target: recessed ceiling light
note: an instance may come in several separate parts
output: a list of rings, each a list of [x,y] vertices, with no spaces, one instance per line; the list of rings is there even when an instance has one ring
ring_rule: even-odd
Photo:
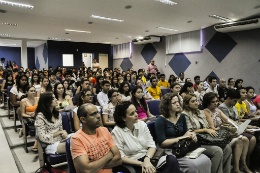
[[[18,7],[32,9],[35,7],[30,5],[24,4],[11,2],[7,1],[3,1],[1,0],[0,3],[0,4],[13,6]]]
[[[18,26],[18,24],[6,23],[4,23],[2,22],[3,25],[16,26]]]
[[[9,34],[0,34],[0,36],[6,36],[7,37],[11,35]]]
[[[231,22],[234,20],[231,20],[231,19],[220,16],[216,15],[209,15],[209,17],[213,18],[227,22]]]
[[[176,5],[177,3],[170,0],[154,0],[168,5]]]
[[[179,31],[174,29],[162,27],[158,27],[156,28],[161,29],[173,31]]]
[[[115,21],[119,22],[123,22],[125,20],[116,19],[104,17],[99,16],[95,15],[91,15],[90,17],[95,18],[106,20]]]
[[[68,41],[66,40],[70,40],[72,39],[60,38],[54,38],[48,37],[48,40],[63,40]]]
[[[92,33],[89,31],[85,31],[79,30],[65,29],[65,31],[70,32],[74,32],[87,33]]]

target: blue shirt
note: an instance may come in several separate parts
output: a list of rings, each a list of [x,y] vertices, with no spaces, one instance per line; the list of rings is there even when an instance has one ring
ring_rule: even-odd
[[[187,128],[186,119],[184,115],[182,113],[179,118],[175,125],[174,123],[173,123],[164,118],[165,117],[160,116],[156,119],[155,126],[156,135],[158,142],[160,145],[167,139],[176,138],[182,136],[187,132]]]

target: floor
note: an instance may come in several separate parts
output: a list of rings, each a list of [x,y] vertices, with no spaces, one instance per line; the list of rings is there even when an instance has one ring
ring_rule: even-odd
[[[15,132],[13,126],[14,128],[14,121],[12,118],[8,119],[8,112],[2,108],[0,108],[0,140],[1,138],[0,147],[0,151],[1,155],[0,160],[0,172],[3,173],[35,173],[36,171],[40,166],[38,156],[38,154],[31,151],[35,138],[29,136],[27,137],[28,143],[32,147],[28,147],[28,153],[26,153],[23,147],[23,138],[19,138],[19,136],[18,132]],[[55,165],[53,166],[66,172],[68,172],[68,170],[67,163],[63,163],[59,165]],[[17,125],[18,129],[22,127],[19,121],[17,121]]]

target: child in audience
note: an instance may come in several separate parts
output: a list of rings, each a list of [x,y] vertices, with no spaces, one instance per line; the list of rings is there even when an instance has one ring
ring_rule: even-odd
[[[204,83],[205,82],[201,81],[197,83],[199,84],[196,86],[197,89],[198,90],[193,93],[196,95],[197,99],[199,105],[202,106],[203,97],[205,93],[204,88]]]
[[[37,97],[40,97],[41,93],[43,93],[47,91],[52,91],[52,86],[51,88],[50,82],[48,78],[49,77],[44,76],[41,81],[41,88],[42,89],[38,90],[37,95]]]
[[[36,96],[36,90],[34,86],[32,86],[28,85],[25,89],[26,95],[24,99],[22,99],[20,104],[21,110],[21,115],[23,120],[26,119],[27,125],[25,128],[32,128],[32,125],[34,128],[35,112],[35,111],[38,105],[39,98],[37,97]],[[37,141],[36,139],[33,147],[32,150],[34,152],[38,152]],[[23,134],[19,133],[19,137],[23,136],[21,135]]]
[[[170,86],[168,82],[169,81],[165,81],[165,74],[161,74],[160,79],[160,81],[158,83],[158,87],[159,87],[162,88],[160,87],[165,88],[169,88]]]
[[[119,90],[119,96],[118,98],[120,102],[125,101],[130,101],[132,97],[132,96],[129,83],[125,82],[124,82],[122,83],[121,83],[118,92]]]
[[[60,83],[56,83],[54,87],[54,93],[55,97],[57,100],[58,104],[55,108],[61,112],[64,112],[64,109],[63,108],[68,105],[74,106],[73,105],[73,103],[71,97],[65,93],[64,85]]]
[[[102,89],[101,85],[104,79],[104,77],[102,76],[98,76],[96,80],[97,84],[93,86],[92,90],[94,94],[97,94],[95,95],[99,94],[100,91],[101,93]]]
[[[246,162],[248,153],[248,147],[253,148],[255,147],[255,138],[253,135],[247,134],[244,136],[240,137],[235,140],[235,142],[230,144],[233,149],[233,159],[234,165],[232,171],[232,173],[239,173],[239,164],[243,168],[245,172],[250,173],[252,173],[249,169]],[[220,124],[224,121],[229,123],[228,119],[229,119],[222,111],[217,108],[218,101],[217,94],[212,92],[204,94],[203,103],[204,112],[206,116],[208,123],[212,129],[216,130],[220,128]],[[253,141],[254,141],[254,143],[249,143],[249,139]],[[237,135],[234,136],[238,137]],[[252,144],[252,146],[249,145]]]
[[[150,80],[152,86],[148,88],[147,89],[147,90],[154,99],[161,99],[162,95],[160,87],[157,86],[156,78],[154,77],[153,76]]]
[[[114,116],[115,108],[117,105],[119,100],[118,97],[119,95],[117,91],[112,89],[108,91],[108,97],[110,101],[108,104],[103,107],[102,111],[103,123],[105,127],[107,127],[112,130],[116,124],[115,125]]]
[[[187,125],[187,130],[191,130],[195,132],[196,133],[207,133],[214,137],[218,135],[216,131],[210,128],[210,127],[205,116],[204,111],[198,109],[198,103],[197,98],[195,94],[189,94],[184,97],[183,104],[183,110],[182,115],[184,115],[186,119]],[[211,160],[212,164],[211,171],[211,173],[220,173],[218,172],[226,173],[230,173],[231,167],[231,157],[232,151],[231,147],[228,143],[225,148],[223,150],[219,147],[214,145],[202,145],[201,147],[206,149],[207,150],[202,153],[208,156]],[[201,82],[202,86],[201,88],[203,89],[203,81],[202,84]]]
[[[107,104],[108,104],[109,101],[108,96],[107,94],[110,88],[110,84],[109,82],[104,80],[102,83],[102,91],[98,93],[97,98],[98,101],[100,106],[102,107]]]
[[[148,122],[148,117],[152,117],[154,116],[150,113],[148,105],[146,101],[143,96],[143,90],[141,86],[135,86],[132,91],[132,99],[131,101],[136,108],[137,109],[138,119],[139,119],[145,122]]]
[[[190,82],[188,82],[184,84],[180,91],[180,94],[183,99],[186,95],[194,92],[193,84]]]
[[[184,115],[181,115],[181,110],[180,101],[177,94],[169,93],[162,98],[159,108],[162,115],[157,118],[155,124],[155,130],[157,139],[159,144],[161,148],[166,148],[166,154],[173,155],[171,150],[167,149],[171,149],[173,144],[178,142],[180,137],[186,136],[191,137],[193,141],[197,142],[196,133],[191,131],[188,131],[187,128],[186,120]],[[211,161],[206,155],[202,154],[196,159],[191,159],[184,157],[177,158],[180,167],[180,171],[184,173],[211,173]]]
[[[166,162],[163,170],[157,170],[152,164],[150,158],[152,158],[156,151],[156,146],[154,141],[146,124],[142,121],[138,121],[138,115],[135,106],[130,102],[124,102],[117,106],[115,110],[114,116],[116,125],[112,132],[112,137],[118,148],[120,152],[123,164],[130,164],[134,168],[136,173],[148,172],[151,173],[159,172],[168,173],[180,173],[178,162],[174,156],[170,155],[166,156]]]
[[[30,85],[35,87],[36,91],[36,94],[41,88],[40,80],[37,74],[32,74],[32,79]]]

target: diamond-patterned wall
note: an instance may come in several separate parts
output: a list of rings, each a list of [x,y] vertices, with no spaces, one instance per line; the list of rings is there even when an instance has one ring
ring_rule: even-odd
[[[150,43],[148,44],[146,44],[143,49],[142,48],[141,54],[145,60],[147,64],[150,64],[150,61],[153,59],[157,52],[153,45]]]
[[[210,40],[205,47],[216,59],[220,62],[228,55],[237,44],[237,42],[232,39],[228,34],[224,33],[216,32],[215,34]]]
[[[179,54],[175,54],[169,63],[169,65],[175,73],[177,75],[178,75],[182,72],[186,72],[185,71],[189,66],[191,63],[187,57],[182,53],[177,53]]]
[[[123,71],[127,71],[128,69],[132,68],[133,64],[132,63],[129,59],[130,58],[127,58],[123,59],[123,60],[120,66],[121,67]]]
[[[217,78],[217,83],[219,83],[219,79],[220,80],[218,76],[212,71],[208,76],[213,76]],[[205,80],[203,81],[206,81],[206,77]]]

